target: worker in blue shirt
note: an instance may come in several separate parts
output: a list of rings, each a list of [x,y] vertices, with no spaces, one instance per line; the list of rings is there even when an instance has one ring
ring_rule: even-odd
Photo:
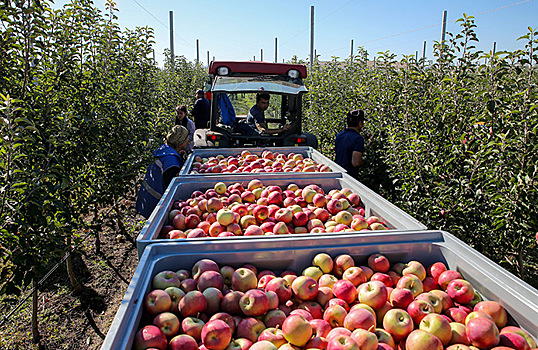
[[[350,175],[355,177],[357,176],[359,167],[363,165],[366,161],[363,158],[365,148],[364,147],[364,138],[359,133],[364,126],[365,118],[364,110],[351,110],[346,116],[347,128],[336,136],[335,143],[335,162],[347,170]]]

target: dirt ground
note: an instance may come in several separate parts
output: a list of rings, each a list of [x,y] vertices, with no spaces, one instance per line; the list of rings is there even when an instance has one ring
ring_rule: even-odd
[[[80,294],[74,293],[64,264],[52,274],[39,290],[39,328],[41,339],[39,344],[33,344],[31,329],[31,298],[18,310],[0,330],[0,349],[99,349],[108,331],[138,263],[136,244],[136,237],[145,222],[144,218],[135,212],[133,200],[125,201],[122,211],[125,233],[121,235],[113,214],[109,214],[109,218],[100,231],[100,252],[96,253],[96,237],[90,235],[73,257],[75,274],[83,287]],[[9,311],[15,305],[2,305],[1,309]],[[4,314],[0,314],[3,320]]]

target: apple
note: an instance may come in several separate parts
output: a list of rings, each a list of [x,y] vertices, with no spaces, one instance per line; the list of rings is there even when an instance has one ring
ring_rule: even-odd
[[[329,333],[332,329],[331,325],[326,321],[322,319],[318,319],[316,318],[309,321],[310,325],[311,325],[313,330],[314,336],[319,337],[326,338]]]
[[[403,276],[411,274],[416,275],[422,282],[426,277],[426,270],[425,268],[420,262],[416,261],[409,261],[406,265],[406,267],[402,270],[402,274]]]
[[[472,311],[466,316],[465,320],[465,324],[466,324],[471,320],[478,317],[482,317],[487,318],[493,321],[493,320],[490,315],[482,311]]]
[[[401,288],[395,288],[391,293],[389,298],[389,302],[394,306],[392,307],[403,309],[407,309],[408,305],[414,300],[413,295],[413,294],[409,289]]]
[[[481,301],[475,305],[473,311],[481,311],[487,313],[493,320],[498,328],[500,329],[506,325],[507,321],[507,314],[503,306],[499,303],[495,301]]]
[[[258,179],[253,179],[248,183],[247,187],[249,191],[252,191],[258,188],[262,188],[264,187],[262,182]]]
[[[342,278],[349,281],[356,287],[363,283],[367,282],[366,274],[364,272],[360,267],[352,266],[348,268],[347,268],[342,275]]]
[[[207,302],[207,306],[205,312],[210,315],[219,312],[221,303],[223,298],[223,294],[222,294],[221,290],[218,289],[214,287],[208,287],[210,288],[206,288],[203,292],[204,297],[205,297]]]
[[[302,275],[307,276],[313,278],[317,283],[319,279],[323,274],[323,272],[319,267],[315,266],[309,266],[303,271]]]
[[[153,289],[161,289],[163,290],[170,286],[175,287],[179,287],[180,283],[179,277],[177,276],[175,272],[171,271],[162,271],[158,273],[157,273],[153,279],[152,281],[152,285]]]
[[[303,317],[299,315],[291,315],[287,317],[282,326],[282,330],[285,338],[290,344],[301,347],[305,345],[308,342],[312,335],[312,327],[308,321]]]
[[[424,292],[428,292],[432,290],[438,289],[440,288],[438,284],[434,278],[429,276],[428,276],[422,281],[423,285],[423,290]]]
[[[142,350],[152,348],[163,350],[167,350],[167,339],[164,333],[157,327],[153,325],[148,325],[139,330],[136,334],[134,340],[134,350]]]
[[[455,279],[450,281],[446,289],[447,293],[452,299],[455,302],[462,304],[468,304],[474,297],[474,289],[471,284],[467,281],[462,279]]]
[[[405,342],[405,350],[443,350],[443,345],[439,339],[435,336],[421,329],[417,329],[410,333],[407,338]]]
[[[236,336],[240,338],[245,338],[249,340],[253,343],[257,341],[259,336],[266,328],[262,321],[252,317],[247,317],[239,322],[237,326],[236,332]]]
[[[358,298],[359,302],[371,306],[374,310],[379,308],[383,306],[387,301],[388,294],[387,292],[387,288],[382,282],[376,281],[370,281],[360,285],[358,288]]]
[[[308,312],[313,318],[317,319],[321,319],[323,315],[323,309],[321,305],[318,302],[314,301],[305,301],[298,305],[298,306],[296,310],[304,310]]]
[[[375,329],[376,323],[376,317],[372,313],[365,309],[359,308],[350,311],[346,316],[344,320],[344,327],[352,331],[358,328],[368,330]]]
[[[231,315],[237,314],[241,314],[241,309],[239,305],[239,302],[244,293],[240,291],[232,291],[223,295],[223,299],[221,302],[221,310]]]
[[[464,345],[470,345],[469,341],[466,335],[466,326],[462,323],[454,322],[450,322],[451,332],[451,338],[449,342],[449,345],[459,344]]]
[[[370,280],[375,281],[379,281],[383,283],[387,287],[388,287],[392,288],[394,284],[392,279],[390,275],[385,273],[377,272],[373,274]]]
[[[455,322],[462,323],[460,324],[465,324],[465,320],[468,314],[468,313],[463,310],[463,309],[455,307],[454,307],[447,309],[444,314],[450,318]]]
[[[269,299],[265,293],[265,292],[259,289],[249,289],[241,298],[239,304],[242,311],[246,316],[250,316],[254,317],[264,315],[268,311],[269,307]]]
[[[355,263],[353,259],[350,255],[346,254],[342,254],[342,255],[337,256],[335,260],[334,261],[333,273],[336,277],[340,278],[347,269],[353,266],[355,266]]]
[[[283,323],[286,318],[286,314],[282,310],[278,309],[272,309],[274,310],[270,310],[264,315],[263,320],[264,324],[269,328],[278,326],[281,327]]]
[[[182,332],[190,336],[196,340],[197,342],[202,340],[201,339],[201,334],[203,327],[206,323],[204,321],[198,318],[194,317],[187,317],[182,320],[181,325]]]
[[[413,321],[411,317],[405,310],[395,308],[387,311],[384,316],[382,321],[384,329],[391,334],[395,342],[398,342],[405,339],[414,329],[414,325]],[[364,310],[365,313],[369,311]]]
[[[291,288],[287,281],[282,277],[276,277],[269,281],[266,286],[265,289],[266,292],[271,291],[275,292],[277,294],[280,304],[284,303],[290,299],[293,293]]]
[[[335,215],[339,212],[343,210],[343,204],[337,199],[332,198],[327,204],[327,210],[333,215]]]
[[[441,273],[438,278],[437,281],[440,287],[444,290],[446,290],[448,285],[452,280],[457,279],[463,279],[460,273],[454,270],[448,270]]]
[[[227,323],[221,320],[213,320],[206,323],[202,329],[201,338],[203,344],[207,349],[214,350],[224,350],[230,344],[232,337],[231,329]]]
[[[267,341],[271,343],[277,348],[287,343],[287,341],[284,336],[284,334],[281,329],[275,328],[269,327],[271,328],[267,328],[259,335],[257,344],[262,341]]]
[[[341,279],[343,280],[339,280],[333,285],[332,290],[335,297],[343,300],[349,304],[357,300],[357,296],[358,294],[357,289],[353,283],[346,279]]]
[[[216,271],[210,270],[212,271],[206,271],[202,273],[199,277],[197,282],[198,284],[198,289],[203,292],[207,288],[213,287],[219,290],[222,290],[224,285],[224,280],[222,276],[218,270]]]
[[[169,295],[171,299],[171,305],[169,311],[172,312],[178,312],[178,308],[179,302],[185,295],[185,292],[184,292],[180,289],[176,287],[167,287],[164,291],[169,294]]]
[[[178,334],[180,327],[180,322],[176,315],[170,312],[164,312],[157,315],[153,320],[153,325],[157,326],[165,335],[169,339]]]
[[[252,346],[248,349],[253,350],[277,350],[278,348],[271,342],[266,340],[262,340],[252,344]]]
[[[225,193],[227,189],[227,186],[222,182],[218,182],[214,185],[214,189],[216,193],[221,195]]]
[[[216,218],[219,223],[224,226],[227,226],[233,223],[235,220],[234,212],[231,210],[225,208],[218,210]]]
[[[293,225],[298,226],[304,226],[308,223],[309,219],[307,213],[301,211],[294,214],[292,214],[292,219]],[[276,217],[278,221],[279,220],[278,215],[278,211],[275,215],[275,219]],[[288,211],[290,210],[288,209],[287,209]]]
[[[426,301],[431,304],[434,310],[434,312],[439,314],[442,313],[443,307],[442,301],[441,300],[437,295],[432,293],[426,292],[427,293],[422,293],[417,296],[416,299],[418,300],[422,300]]]
[[[163,312],[166,312],[170,310],[172,303],[171,296],[165,291],[160,289],[156,289],[149,292],[146,296],[144,300],[144,307],[145,311],[149,313],[151,316],[155,316]]]
[[[428,314],[430,314],[434,312],[433,306],[427,302],[423,300],[415,300],[409,304],[407,308],[407,311],[413,320],[414,324],[419,325],[421,320]]]
[[[180,334],[171,339],[168,345],[168,349],[171,350],[198,350],[198,345],[195,339],[192,337],[186,334]]]
[[[448,270],[447,269],[446,265],[442,262],[436,262],[430,266],[427,271],[427,274],[437,281],[439,276],[444,272]]]
[[[326,349],[328,345],[328,342],[325,338],[321,337],[312,337],[305,346],[305,349]]]
[[[348,303],[345,301],[341,299],[334,297],[334,298],[328,301],[327,306],[337,305],[341,306],[348,312],[350,311],[350,307]]]
[[[226,227],[222,225],[217,221],[216,221],[210,225],[208,231],[209,235],[212,237],[216,237],[221,233],[226,231],[227,229]]]
[[[257,205],[253,210],[253,215],[256,219],[257,221],[261,223],[262,222],[269,217],[269,210],[267,206],[263,205]]]
[[[344,210],[339,212],[335,215],[335,220],[338,224],[342,224],[348,226],[352,223],[353,219],[352,214],[347,211]]]
[[[232,281],[232,277],[235,270],[233,267],[229,266],[224,266],[220,268],[220,273],[223,278],[224,284],[228,286],[231,286]]]
[[[324,308],[327,304],[333,297],[332,289],[330,287],[326,286],[319,286],[318,289],[318,293],[316,297],[316,301]]]
[[[180,282],[180,288],[183,292],[187,293],[189,292],[197,289],[197,284],[194,279],[190,278],[187,278]]]
[[[511,333],[515,333],[520,335],[524,337],[527,341],[531,349],[533,349],[537,348],[537,344],[536,342],[529,333],[518,327],[514,326],[506,326],[500,330],[500,334]]]
[[[273,229],[273,233],[276,235],[285,234],[289,234],[290,232],[288,226],[283,222],[278,222],[274,225]]]
[[[180,313],[185,317],[190,316],[194,316],[201,312],[205,311],[207,307],[207,301],[203,293],[199,291],[190,291],[180,300],[178,308]]]
[[[219,268],[217,264],[217,263],[210,259],[201,259],[194,264],[192,270],[192,275],[194,280],[198,282],[198,278],[205,272],[208,271],[212,271],[219,272]]]
[[[344,325],[345,318],[347,315],[347,311],[342,306],[338,305],[329,305],[325,310],[323,316],[323,320],[324,320],[330,324],[332,328],[339,327],[343,327]]]
[[[325,274],[321,276],[317,282],[319,287],[328,287],[332,289],[332,288],[334,285],[338,280],[334,275],[330,274]]]
[[[235,270],[232,276],[232,289],[238,291],[245,292],[251,289],[255,289],[258,283],[256,275],[252,270],[243,267]]]
[[[187,235],[182,231],[174,229],[171,229],[166,236],[166,238],[171,239],[182,239],[187,238]]]
[[[419,324],[419,328],[428,332],[434,335],[442,342],[443,346],[447,346],[452,338],[452,329],[450,325],[450,322],[445,319],[441,314],[432,313],[427,315],[421,320]]]
[[[495,324],[491,319],[484,317],[477,317],[468,321],[466,325],[466,333],[467,337],[472,345],[479,348],[488,349],[496,346],[499,344],[500,338],[499,330]]]
[[[353,230],[358,231],[364,230],[368,228],[368,224],[364,218],[362,217],[357,217],[355,218],[354,218],[350,225],[350,226]]]
[[[361,350],[377,350],[378,346],[378,340],[376,336],[373,332],[368,331],[364,329],[359,328],[354,330],[350,336],[357,344]]]
[[[316,219],[318,219],[323,222],[326,222],[331,216],[331,214],[324,208],[316,208],[314,211],[314,213],[316,217]]]
[[[453,302],[446,292],[439,290],[432,290],[428,293],[436,294],[434,295],[438,296],[441,301],[442,307],[442,312],[444,312],[453,306]]]
[[[294,294],[300,299],[304,301],[309,300],[315,300],[318,292],[318,286],[316,281],[312,278],[308,276],[298,276],[293,282],[291,288]]]
[[[417,276],[413,274],[409,274],[409,275],[402,276],[399,280],[396,286],[396,288],[403,288],[408,289],[412,292],[414,297],[416,297],[420,294],[423,293],[423,288],[422,281]]]
[[[183,231],[187,228],[185,222],[186,218],[184,214],[179,213],[175,215],[172,221],[172,226],[179,230]]]
[[[353,338],[349,335],[339,335],[335,337],[334,337],[330,340],[328,340],[327,350],[359,350],[359,347]]]
[[[226,350],[248,350],[252,346],[252,342],[249,340],[245,338],[239,338],[237,339],[232,339],[232,340]]]
[[[529,350],[531,349],[526,339],[522,336],[516,333],[504,333],[499,336],[500,341],[499,342],[499,346],[504,346],[512,349],[521,350]]]
[[[378,349],[380,346],[383,350],[387,350],[387,347],[382,344],[387,344],[390,349],[396,349],[396,346],[393,338],[392,335],[385,330],[381,328],[377,328],[373,331],[376,336],[378,340]]]
[[[368,280],[373,276],[374,272],[372,269],[367,266],[359,266],[364,273],[365,273],[367,280]]]

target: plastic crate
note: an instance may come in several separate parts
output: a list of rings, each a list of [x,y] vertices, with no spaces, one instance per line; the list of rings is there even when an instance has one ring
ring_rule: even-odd
[[[137,246],[139,258],[147,244],[162,242],[167,242],[171,240],[158,238],[162,228],[166,224],[168,215],[175,200],[189,198],[194,191],[214,187],[214,184],[220,181],[228,185],[238,182],[246,184],[253,179],[260,179],[266,186],[271,185],[286,186],[291,183],[296,183],[300,188],[310,184],[316,184],[327,192],[332,189],[348,188],[360,195],[365,208],[365,216],[379,216],[390,229],[403,230],[426,230],[425,226],[418,221],[347,174],[339,173],[293,173],[293,177],[286,173],[262,173],[260,174],[237,174],[215,175],[203,175],[175,178],[164,194],[161,200],[141,231],[137,238]],[[187,240],[206,240],[211,239],[219,241],[238,239],[250,239],[254,236],[239,236],[235,237],[201,238],[193,238]],[[293,238],[301,236],[324,235],[331,235],[331,233],[284,235]]]
[[[255,154],[259,156],[266,150],[286,154],[292,153],[299,154],[312,159],[318,163],[329,166],[333,172],[339,172],[348,173],[345,169],[312,147],[306,147],[282,147],[260,148],[250,148],[246,149],[252,154]],[[231,156],[235,156],[241,153],[243,149],[233,148],[217,148],[215,149],[194,149],[185,162],[179,174],[180,176],[185,175],[207,175],[205,174],[192,174],[191,171],[195,156],[206,157],[216,156],[220,154],[226,157]]]
[[[451,269],[459,271],[486,300],[495,300],[500,302],[510,315],[509,323],[518,325],[529,333],[536,339],[538,335],[538,291],[529,285],[500,267],[449,233],[438,231],[409,232],[397,234],[386,232],[382,234],[317,236],[313,237],[297,237],[293,240],[261,238],[249,241],[243,240],[220,242],[185,241],[181,243],[162,243],[148,246],[142,257],[101,349],[131,349],[143,313],[142,306],[145,295],[150,291],[151,281],[158,272],[165,270],[191,269],[195,262],[203,258],[212,259],[220,265],[229,265],[239,267],[246,263],[254,264],[259,270],[268,269],[278,272],[293,270],[299,273],[305,268],[311,265],[312,258],[319,252],[326,252],[334,258],[340,254],[350,254],[354,258],[357,265],[364,265],[370,254],[379,252],[387,256],[391,262],[417,260],[423,263],[426,267],[437,261],[442,261]]]

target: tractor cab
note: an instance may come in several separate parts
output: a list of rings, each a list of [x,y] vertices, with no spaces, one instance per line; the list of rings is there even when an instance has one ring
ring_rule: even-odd
[[[317,148],[318,142],[316,136],[302,132],[302,95],[308,92],[302,81],[307,75],[306,67],[302,65],[259,62],[252,62],[212,61],[209,67],[210,80],[207,89],[210,93],[211,108],[209,129],[197,129],[194,136],[195,147],[199,148],[214,147],[226,148],[231,147],[256,147],[309,146]],[[277,134],[264,134],[245,122],[249,111],[256,103],[256,97],[258,93],[266,93],[270,95],[269,108],[264,112],[266,124],[270,129],[279,128],[286,124],[291,124],[290,129]]]

